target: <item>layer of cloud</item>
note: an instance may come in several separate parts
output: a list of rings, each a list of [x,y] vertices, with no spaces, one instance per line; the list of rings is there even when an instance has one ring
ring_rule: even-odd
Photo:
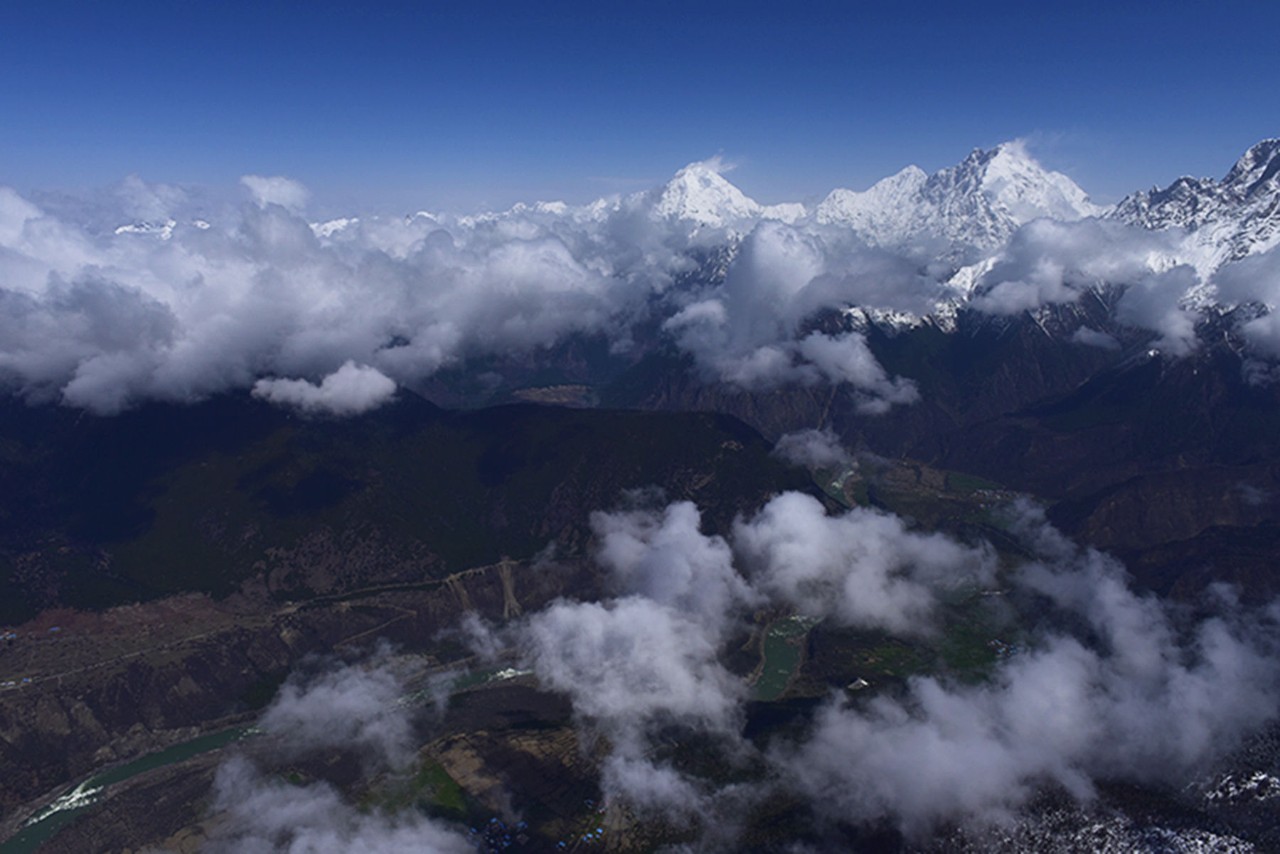
[[[33,400],[55,401],[108,414],[147,399],[190,400],[231,389],[248,389],[263,377],[328,377],[348,362],[373,368],[400,384],[412,384],[476,357],[525,355],[580,333],[606,335],[617,352],[627,351],[659,321],[664,334],[693,356],[705,377],[755,390],[786,384],[844,383],[860,391],[863,410],[874,413],[917,399],[910,378],[889,376],[858,332],[814,327],[814,317],[851,306],[909,315],[926,314],[942,303],[971,295],[970,307],[1002,316],[1075,301],[1091,287],[1125,287],[1117,320],[1156,332],[1160,349],[1176,357],[1196,350],[1195,326],[1208,296],[1275,309],[1277,250],[1219,266],[1221,247],[1206,255],[1203,234],[1140,229],[1109,220],[1031,221],[958,280],[938,258],[869,247],[849,228],[802,216],[786,224],[762,213],[715,227],[654,215],[655,192],[604,199],[581,208],[545,202],[477,216],[355,217],[312,223],[306,219],[307,189],[288,177],[244,176],[239,207],[181,187],[146,183],[134,176],[112,189],[81,198],[46,195],[30,199],[0,187],[0,297],[6,328],[0,342],[0,384]],[[1280,356],[1274,313],[1245,317],[1241,330],[1263,360]]]
[[[621,213],[579,223],[569,216],[531,209],[488,219],[431,217],[344,222],[341,227],[313,228],[298,210],[305,195],[289,181],[246,179],[257,203],[220,209],[215,223],[192,217],[180,191],[133,192],[106,200],[118,204],[117,214],[85,211],[86,224],[76,223],[77,208],[65,205],[63,216],[42,209],[9,190],[0,193],[0,324],[0,385],[35,401],[59,402],[108,414],[149,399],[189,401],[232,389],[248,390],[263,377],[330,377],[348,362],[375,369],[397,383],[421,381],[442,368],[482,355],[513,356],[553,344],[574,333],[608,333],[624,347],[631,323],[684,263],[681,247],[667,247],[657,224],[640,221],[634,229]],[[137,222],[134,208],[152,218]]]
[[[263,378],[326,377],[350,362],[372,368],[400,384],[419,382],[441,370],[483,356],[513,357],[557,344],[573,334],[606,334],[618,352],[628,349],[642,320],[672,318],[668,333],[715,379],[755,388],[785,382],[850,383],[884,405],[914,400],[910,384],[886,376],[858,334],[801,336],[800,322],[824,306],[861,301],[927,304],[924,294],[939,287],[884,256],[864,255],[851,236],[829,228],[824,235],[765,220],[744,237],[727,227],[692,229],[684,222],[652,216],[647,193],[579,208],[546,203],[473,217],[421,214],[405,218],[350,218],[321,223],[306,221],[306,188],[285,177],[245,176],[249,204],[210,206],[180,188],[131,180],[83,204],[51,199],[45,209],[5,188],[0,194],[0,295],[7,323],[19,328],[0,343],[0,382],[28,398],[112,413],[147,399],[188,401],[231,389],[247,389]],[[699,265],[716,254],[732,258],[726,275]]]

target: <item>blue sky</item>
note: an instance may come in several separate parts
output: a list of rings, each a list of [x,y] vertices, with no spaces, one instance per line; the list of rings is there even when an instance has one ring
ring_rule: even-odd
[[[502,208],[517,200],[564,198],[572,202],[658,184],[684,163],[719,153],[739,165],[731,179],[766,203],[820,196],[837,185],[860,188],[913,162],[930,171],[959,161],[970,149],[1024,136],[1045,165],[1065,171],[1102,201],[1185,174],[1221,175],[1249,144],[1280,132],[1273,85],[1280,79],[1280,5],[1272,2],[876,3],[493,3],[383,3],[370,10],[352,3],[73,2],[8,3],[0,14],[0,182],[25,190],[100,187],[134,173],[149,181],[232,187],[242,173],[286,174],[310,186],[319,209]]]

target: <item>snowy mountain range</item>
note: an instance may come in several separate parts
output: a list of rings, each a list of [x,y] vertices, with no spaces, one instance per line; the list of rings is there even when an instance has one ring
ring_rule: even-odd
[[[601,199],[581,207],[553,201],[517,205],[507,211],[464,217],[420,213],[414,216],[434,222],[467,226],[532,216],[598,223],[620,213],[642,214],[655,222],[690,231],[723,229],[740,238],[763,220],[779,221],[804,229],[842,229],[869,246],[917,258],[952,262],[954,268],[988,264],[1019,229],[1038,218],[1067,223],[1092,218],[1175,234],[1177,247],[1162,265],[1190,264],[1206,277],[1224,263],[1268,250],[1280,243],[1280,140],[1272,139],[1251,147],[1222,179],[1181,177],[1166,188],[1135,192],[1109,208],[1092,203],[1087,193],[1066,175],[1043,168],[1017,139],[988,150],[975,149],[959,164],[928,174],[913,164],[861,191],[838,187],[812,208],[800,203],[765,205],[752,199],[730,181],[719,157],[692,163],[679,170],[666,184],[640,193]],[[361,221],[355,217],[312,224],[317,236],[328,239]]]
[[[845,189],[833,190],[813,213],[819,223],[847,225],[871,245],[892,249],[943,245],[943,255],[970,254],[993,250],[1004,244],[1021,225],[1039,218],[1072,221],[1102,213],[1102,209],[1090,203],[1085,192],[1065,175],[1043,169],[1016,140],[987,151],[975,150],[959,164],[930,175],[913,165],[861,192]]]
[[[1209,178],[1182,177],[1168,187],[1133,193],[1117,204],[1107,216],[1126,223],[1154,230],[1180,229],[1186,232],[1185,249],[1189,260],[1202,274],[1215,270],[1224,263],[1267,251],[1280,244],[1280,139],[1269,139],[1252,146],[1220,181]]]
[[[752,201],[706,163],[687,166],[665,187],[648,195],[654,217],[702,226],[731,226],[740,235],[762,220],[777,219],[818,234],[847,234],[866,245],[942,270],[934,309],[926,314],[948,329],[959,308],[999,282],[1000,266],[1011,255],[1011,239],[1032,222],[1071,224],[1092,220],[1112,242],[1103,248],[1065,245],[1066,267],[1054,274],[1060,279],[1090,279],[1073,285],[1131,284],[1107,278],[1109,274],[1135,279],[1162,274],[1182,266],[1194,271],[1195,277],[1175,299],[1201,309],[1219,299],[1213,277],[1224,265],[1274,249],[1280,242],[1280,140],[1271,139],[1252,146],[1221,179],[1182,177],[1166,188],[1134,193],[1110,208],[1097,205],[1068,176],[1043,168],[1018,140],[987,150],[975,150],[959,164],[930,175],[912,165],[862,191],[836,189],[811,210],[798,205],[765,207]],[[902,310],[851,306],[856,312],[891,326],[915,325],[923,317]],[[1069,269],[1072,261],[1080,262],[1080,270]],[[1049,259],[1050,267],[1063,259]]]
[[[733,227],[741,233],[760,220],[780,220],[800,227],[827,226],[846,228],[867,245],[920,257],[951,260],[961,267],[995,257],[1019,228],[1039,218],[1068,223],[1090,218],[1136,226],[1149,231],[1170,233],[1175,247],[1162,266],[1188,263],[1206,277],[1226,263],[1269,250],[1280,244],[1280,140],[1271,139],[1251,147],[1222,179],[1181,177],[1166,188],[1133,193],[1111,208],[1097,205],[1066,175],[1043,168],[1017,140],[986,150],[975,150],[959,164],[929,175],[914,164],[862,191],[837,188],[811,210],[800,204],[762,205],[749,198],[719,172],[716,160],[689,164],[664,186],[633,198],[629,204],[647,204],[654,218],[705,227]]]
[[[1222,267],[1280,246],[1280,140],[1269,139],[1252,146],[1221,179],[1181,177],[1167,187],[1133,193],[1112,207],[1099,206],[1068,176],[1042,167],[1019,140],[972,152],[960,163],[930,174],[913,165],[864,189],[835,189],[817,204],[759,204],[731,182],[719,157],[688,164],[663,185],[578,206],[557,202],[521,203],[505,211],[466,216],[420,212],[398,222],[353,216],[310,224],[321,246],[373,246],[401,258],[442,229],[462,245],[473,238],[490,246],[490,233],[503,240],[560,240],[585,267],[616,278],[664,277],[677,267],[645,269],[673,253],[712,251],[717,264],[686,280],[705,285],[723,280],[739,250],[760,227],[789,229],[800,240],[778,258],[802,245],[818,254],[800,266],[841,281],[882,274],[864,272],[869,252],[921,271],[909,299],[897,299],[893,287],[842,293],[842,302],[831,307],[860,311],[895,328],[931,318],[945,329],[966,304],[999,314],[1072,299],[1084,289],[1110,284],[1129,285],[1163,276],[1160,299],[1199,310],[1211,304],[1259,304],[1273,310],[1280,297],[1254,281],[1243,293],[1216,286]],[[168,240],[177,226],[172,217],[119,226],[115,234]]]

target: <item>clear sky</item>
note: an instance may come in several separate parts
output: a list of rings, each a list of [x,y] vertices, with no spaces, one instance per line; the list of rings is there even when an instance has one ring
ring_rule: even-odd
[[[108,185],[132,173],[154,182],[232,186],[242,173],[285,174],[306,183],[321,209],[502,208],[517,200],[562,198],[574,202],[655,185],[687,162],[720,153],[740,165],[731,179],[763,202],[812,199],[839,185],[858,189],[913,162],[929,171],[958,162],[969,150],[1024,136],[1044,164],[1066,172],[1102,202],[1186,174],[1220,176],[1253,141],[1279,135],[1280,5],[1273,0],[1057,2],[710,3],[686,2],[491,2],[349,3],[12,0],[0,10],[0,179],[21,191]]]

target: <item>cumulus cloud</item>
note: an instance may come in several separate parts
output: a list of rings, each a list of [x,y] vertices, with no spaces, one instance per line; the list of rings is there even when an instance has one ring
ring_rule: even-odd
[[[653,758],[653,737],[660,728],[674,725],[732,737],[737,728],[746,686],[719,663],[718,632],[694,617],[637,594],[605,603],[558,602],[528,619],[516,635],[525,661],[545,687],[567,695],[584,726],[609,737],[610,747],[601,783],[606,794],[641,809],[657,810],[676,818],[701,807],[697,784],[663,761]]]
[[[778,600],[786,602],[807,615],[832,618],[845,625],[883,629],[902,635],[929,634],[934,628],[933,615],[937,589],[990,582],[996,564],[990,548],[964,546],[942,535],[914,533],[896,516],[858,507],[840,516],[829,516],[815,497],[793,492],[774,497],[755,517],[738,520],[734,528],[734,545],[755,584]]]
[[[88,227],[47,212],[8,189],[0,197],[0,277],[7,296],[22,295],[43,324],[43,334],[8,338],[0,348],[0,370],[9,384],[30,397],[112,412],[146,398],[189,400],[270,377],[324,376],[350,361],[372,368],[403,385],[485,353],[510,355],[552,345],[575,333],[607,332],[620,350],[629,346],[634,324],[655,312],[667,318],[663,328],[712,378],[754,390],[786,383],[849,385],[860,391],[863,411],[877,412],[918,398],[911,381],[888,376],[858,332],[804,331],[816,312],[850,305],[922,313],[947,294],[938,270],[859,243],[847,229],[761,220],[746,236],[715,228],[696,230],[648,215],[639,197],[575,209],[541,204],[478,217],[416,216],[402,220],[354,218],[314,225],[300,217],[306,190],[290,179],[247,176],[243,182],[256,201],[212,225],[192,217],[184,191],[132,179],[115,196],[121,228]],[[1195,277],[1173,265],[1171,237],[1109,223],[1037,221],[1020,230],[979,285],[973,304],[984,311],[1007,313],[1077,298],[1082,289],[1106,281],[1133,288],[1121,307],[1127,321],[1160,331],[1172,351],[1186,351],[1195,317],[1178,304]],[[124,345],[101,342],[71,318],[58,290],[67,286],[105,292],[100,302],[79,312],[105,311],[124,292],[168,314],[168,328],[162,337],[143,326],[118,325]],[[698,252],[737,246],[720,281],[713,272],[696,277]]]
[[[1280,693],[1280,666],[1275,661],[1277,629],[1275,613],[1239,617],[1225,597],[1221,614],[1181,631],[1168,610],[1153,598],[1132,592],[1118,563],[1094,551],[1077,549],[1043,523],[1042,516],[1023,507],[1020,523],[1025,538],[1044,558],[1024,568],[1015,583],[1048,597],[1060,611],[1082,617],[1091,631],[1078,635],[1050,630],[1032,641],[1030,649],[1002,663],[988,682],[975,686],[953,685],[933,676],[912,679],[904,697],[879,696],[862,705],[836,700],[821,710],[809,739],[773,754],[780,768],[830,816],[857,822],[890,819],[909,835],[922,836],[945,822],[1003,822],[1046,785],[1055,785],[1079,799],[1091,799],[1097,780],[1161,783],[1185,781],[1209,761],[1227,754],[1246,735],[1275,717]]]
[[[641,596],[630,596],[607,603],[558,603],[532,617],[522,634],[528,660],[544,684],[570,695],[579,714],[616,724],[640,722],[671,716],[713,726],[722,726],[736,714],[734,698],[742,690],[716,660],[718,650],[699,622]]]
[[[862,509],[831,516],[814,497],[786,492],[735,524],[727,538],[704,534],[696,506],[684,501],[658,507],[637,499],[621,510],[592,515],[596,559],[615,591],[602,602],[557,601],[496,631],[468,617],[462,627],[492,659],[515,655],[549,689],[569,698],[584,741],[607,746],[598,770],[607,802],[623,802],[637,813],[730,833],[734,812],[784,789],[833,822],[892,823],[911,838],[923,838],[943,825],[1005,822],[1048,787],[1089,802],[1102,780],[1162,785],[1187,781],[1276,716],[1280,705],[1280,607],[1246,613],[1225,589],[1214,589],[1202,604],[1213,615],[1196,620],[1130,588],[1122,566],[1107,555],[1079,547],[1049,525],[1041,509],[1023,500],[1011,506],[1006,526],[1031,558],[999,575],[1010,609],[1023,615],[1018,649],[993,665],[984,681],[957,683],[944,672],[913,677],[900,689],[829,699],[808,723],[760,751],[740,736],[749,688],[722,664],[729,641],[757,608],[795,611],[849,627],[880,630],[933,645],[942,637],[941,593],[996,584],[996,560],[991,548],[911,530],[898,516]],[[283,739],[286,751],[355,745],[393,764],[410,743],[397,680],[381,665],[326,670],[290,681],[263,718],[263,728]],[[327,786],[285,788],[263,782],[251,766],[223,770],[218,796],[230,842],[282,846],[314,832],[359,847],[450,834],[416,818],[353,814]],[[751,783],[723,784],[685,768],[665,746],[671,740],[697,739],[729,766],[750,761],[764,776]],[[835,453],[819,432],[792,441]]]
[[[208,837],[201,850],[212,852],[380,852],[420,851],[474,852],[474,843],[458,832],[413,810],[391,813],[357,807],[325,780],[297,785],[264,770],[261,762],[274,756],[289,762],[320,757],[331,751],[350,751],[365,760],[365,771],[402,770],[413,757],[416,746],[401,683],[384,648],[363,663],[340,664],[327,660],[309,661],[288,680],[258,722],[264,734],[256,750],[237,753],[220,766],[215,777]]]
[[[1155,598],[1132,592],[1121,565],[1103,554],[1079,548],[1046,523],[1041,510],[1023,501],[1014,506],[1009,528],[1035,557],[1002,582],[1041,603],[1041,629],[1029,624],[1026,648],[999,662],[982,684],[958,684],[941,675],[912,678],[903,693],[874,695],[860,703],[835,698],[820,709],[805,735],[772,745],[767,758],[775,784],[809,799],[819,813],[846,823],[891,821],[909,836],[922,837],[944,824],[1005,822],[1049,785],[1087,802],[1103,779],[1158,784],[1188,779],[1274,717],[1280,700],[1280,612],[1242,614],[1227,594],[1218,592],[1219,615],[1188,625]],[[728,542],[700,534],[692,505],[595,515],[599,559],[626,595],[606,603],[559,603],[530,618],[517,637],[544,684],[569,695],[583,720],[609,734],[613,748],[602,766],[604,790],[643,809],[659,809],[669,818],[712,812],[743,796],[681,772],[658,756],[652,736],[660,720],[720,734],[731,753],[745,695],[742,686],[718,664],[727,619],[702,616],[770,604],[851,626],[925,638],[938,629],[938,593],[951,587],[994,584],[996,562],[991,549],[912,531],[896,516],[862,509],[832,517],[810,496],[787,492],[736,524]],[[794,440],[818,444],[822,434]]]
[[[1046,305],[1076,302],[1087,289],[1116,285],[1124,290],[1117,308],[1117,320],[1160,334],[1155,345],[1171,356],[1184,356],[1196,349],[1195,325],[1201,319],[1193,295],[1209,286],[1183,242],[1184,234],[1177,230],[1153,231],[1106,220],[1089,219],[1072,222],[1036,220],[1019,229],[979,281],[970,305],[980,311],[1003,315],[1032,311]],[[1108,346],[1106,340],[1085,330],[1076,340],[1097,346]]]
[[[701,533],[697,508],[689,502],[592,514],[597,560],[612,579],[619,596],[604,602],[558,602],[521,622],[507,639],[546,687],[568,695],[584,727],[607,735],[611,749],[601,768],[604,791],[636,808],[659,810],[671,820],[709,811],[730,794],[683,773],[657,755],[655,736],[674,726],[710,735],[730,754],[742,749],[738,733],[748,687],[720,663],[725,643],[747,611],[763,605],[789,607],[851,625],[877,627],[909,635],[928,634],[934,626],[935,588],[987,580],[993,562],[987,550],[966,547],[939,536],[912,533],[896,517],[864,511],[830,518],[816,499],[790,492],[771,501],[756,517],[737,521],[731,541]]]
[[[699,512],[693,502],[672,503],[661,511],[647,509],[591,514],[592,528],[598,541],[597,561],[614,576],[619,587],[679,613],[698,617],[705,626],[717,626],[742,607],[755,603],[758,598],[734,568],[731,550],[723,538],[701,534]]]
[[[798,353],[831,384],[849,383],[862,392],[858,407],[859,411],[871,414],[882,414],[896,404],[912,404],[920,399],[915,383],[908,379],[890,378],[871,352],[863,335],[853,332],[832,336],[814,332],[802,339],[797,346]]]
[[[401,682],[380,658],[367,663],[298,674],[287,681],[260,720],[260,727],[277,741],[287,753],[299,755],[331,748],[356,749],[369,758],[390,767],[402,766],[412,751],[412,728],[405,711],[397,702],[403,693]]]
[[[219,818],[202,850],[218,854],[270,854],[274,852],[309,852],[313,854],[344,854],[355,851],[377,854],[410,851],[429,851],[444,854],[469,854],[475,850],[474,844],[464,835],[414,812],[391,815],[362,811],[344,801],[337,791],[324,782],[298,786],[262,775],[249,760],[239,756],[223,764],[216,775],[212,808]]]
[[[883,413],[896,404],[911,404],[919,399],[918,389],[911,380],[898,377],[890,378],[871,352],[863,335],[855,330],[832,335],[813,331],[799,340],[780,328],[769,342],[740,347],[726,329],[730,313],[723,303],[712,300],[693,304],[666,321],[664,328],[676,336],[681,345],[692,352],[710,377],[748,390],[763,391],[790,384],[811,386],[823,383],[834,385],[849,384],[860,393],[859,410],[873,414]]]
[[[807,429],[786,434],[779,438],[773,450],[774,455],[793,464],[814,469],[827,469],[848,467],[853,464],[853,458],[841,444],[835,433],[829,429]]]
[[[1069,637],[1057,636],[1002,667],[991,683],[978,687],[956,687],[932,678],[913,679],[905,699],[879,697],[860,708],[841,702],[828,705],[818,717],[812,737],[791,754],[776,754],[801,789],[839,817],[856,821],[893,820],[908,833],[919,834],[951,821],[1001,821],[1044,786],[1053,783],[1080,799],[1092,798],[1095,779],[1153,783],[1185,779],[1208,759],[1219,757],[1275,713],[1276,667],[1265,647],[1260,650],[1248,635],[1215,620],[1203,626],[1185,646],[1164,646],[1155,667],[1135,667],[1134,657],[1124,651],[1098,652]],[[1137,636],[1143,647],[1158,639]]]
[[[140,290],[100,278],[86,278],[69,282],[52,273],[42,295],[15,290],[0,290],[0,336],[5,341],[0,352],[0,375],[23,376],[27,395],[37,401],[60,398],[73,405],[90,406],[104,412],[118,412],[139,392],[140,379],[157,366],[152,354],[171,345],[179,325],[169,308]]]
[[[356,364],[349,360],[333,373],[323,378],[319,385],[296,379],[261,379],[256,382],[252,391],[253,396],[284,406],[295,408],[305,413],[326,413],[336,415],[354,415],[374,409],[389,401],[396,391],[397,384],[375,368]]]
[[[1126,290],[1118,305],[1117,317],[1122,321],[1160,333],[1155,345],[1170,355],[1178,357],[1187,355],[1197,348],[1195,327],[1200,317],[1199,312],[1184,304],[1184,298],[1200,281],[1194,270],[1187,266],[1178,266],[1166,272],[1140,279]]]
[[[708,788],[655,755],[655,736],[673,726],[735,742],[747,686],[720,663],[721,648],[735,618],[760,600],[733,567],[732,552],[723,538],[702,534],[698,509],[687,501],[663,507],[636,507],[591,516],[597,542],[596,559],[610,576],[619,596],[604,602],[557,602],[515,626],[508,640],[545,687],[566,694],[587,733],[605,735],[611,748],[601,767],[601,786],[608,797],[625,801],[633,810],[658,812],[672,820],[687,820],[708,808]]]
[[[1033,309],[1045,304],[1073,302],[1087,289],[1104,284],[1123,285],[1142,280],[1176,265],[1178,247],[1175,234],[1155,232],[1110,221],[1091,219],[1069,222],[1040,219],[1025,225],[1016,232],[991,268],[980,281],[972,306],[996,314],[1011,314]]]
[[[774,221],[762,221],[744,238],[721,286],[679,309],[663,326],[697,359],[706,375],[755,391],[787,384],[848,384],[863,392],[861,410],[880,414],[896,404],[911,404],[919,397],[910,380],[889,377],[870,350],[863,335],[854,331],[832,334],[816,331],[800,336],[803,322],[822,309],[858,305],[925,310],[930,303],[923,294],[940,292],[938,282],[908,270],[907,261],[896,266],[885,262],[886,254],[853,245],[851,235],[811,230]]]
[[[706,812],[709,802],[708,791],[688,777],[669,765],[654,761],[644,756],[645,747],[625,743],[617,745],[601,766],[601,789],[613,797],[624,799],[630,809],[646,814],[656,814],[666,818],[686,822]]]

